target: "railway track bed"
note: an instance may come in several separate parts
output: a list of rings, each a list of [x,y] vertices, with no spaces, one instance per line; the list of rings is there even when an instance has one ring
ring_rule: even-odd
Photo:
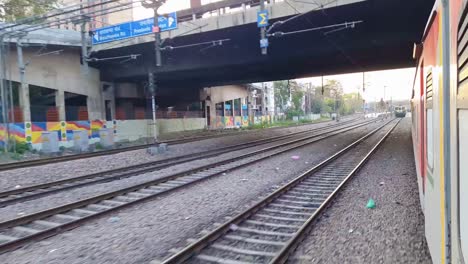
[[[307,233],[315,219],[326,207],[331,200],[393,130],[400,121],[391,121],[363,137],[282,187],[253,206],[224,223],[198,240],[164,261],[165,264],[172,263],[227,263],[231,264],[252,263],[284,263]]]
[[[111,155],[131,151],[139,150],[147,148],[154,144],[144,144],[142,145],[128,146],[114,149],[91,152],[79,154],[72,154],[55,157],[51,157],[6,163],[0,164],[0,172],[16,169],[40,166],[76,160]],[[178,145],[193,142],[205,140],[236,136],[235,133],[231,133],[218,134],[206,136],[198,136],[167,140],[161,142],[171,145]],[[315,125],[330,122],[328,121],[311,124],[303,124],[295,126],[271,128],[270,131],[281,129],[294,129],[309,125]],[[249,132],[241,132],[240,135],[247,135],[256,133],[259,131]],[[351,120],[356,120],[356,118],[352,118]]]
[[[334,130],[345,131],[365,125],[372,121],[360,123],[345,123],[333,126],[302,132],[298,132],[283,136],[279,136],[238,144],[232,146],[219,148],[214,150],[195,154],[191,154],[125,167],[82,176],[35,185],[12,189],[0,192],[0,207],[32,199],[59,192],[100,183],[109,182],[137,176],[142,174],[159,171],[163,169],[193,161],[204,159],[232,152],[282,141],[292,139],[292,141],[275,145],[263,147],[259,150],[252,151],[244,155],[237,156],[234,160],[251,156],[291,144],[314,138],[323,139],[331,135],[335,135]],[[211,166],[218,166],[220,162],[206,166],[200,166],[196,169],[202,171],[207,169]],[[227,158],[220,163],[232,160],[232,158]],[[193,169],[178,174],[190,173]]]
[[[146,150],[141,150],[126,152],[118,154],[88,159],[83,159],[70,162],[51,164],[44,166],[30,167],[14,170],[0,171],[0,192],[5,190],[50,182],[68,178],[72,176],[69,171],[73,171],[74,177],[94,173],[105,171],[117,168],[122,168],[175,157],[209,151],[216,149],[222,146],[229,146],[236,145],[243,142],[246,143],[260,139],[264,139],[276,136],[291,134],[305,130],[331,127],[337,123],[325,123],[317,126],[304,127],[300,129],[287,129],[288,133],[267,133],[257,138],[253,135],[238,137],[227,137],[214,140],[200,141],[182,145],[172,146],[166,154],[153,156],[146,154]],[[343,124],[351,120],[339,122]]]
[[[22,217],[13,220],[0,223],[0,239],[3,239],[2,247],[2,251],[15,248],[29,241],[47,237],[57,233],[80,225],[85,221],[142,201],[156,197],[163,194],[219,174],[224,171],[228,171],[237,166],[243,166],[277,154],[269,152],[263,155],[257,155],[251,159],[244,159],[241,164],[237,164],[231,160],[229,163],[219,163],[218,166],[214,167],[200,169],[175,177],[160,179],[94,197],[63,206],[58,207]],[[271,150],[274,152],[280,153],[312,143],[319,138],[312,139],[314,140],[303,142],[297,141],[296,145],[288,146],[280,150]],[[332,132],[321,137],[328,137],[343,132],[344,129]],[[240,158],[235,161],[240,161]]]
[[[315,222],[308,236],[300,244],[288,263],[432,263],[425,238],[425,232],[423,227],[424,215],[420,209],[419,194],[417,187],[417,178],[412,146],[411,129],[411,122],[410,118],[405,118],[375,153],[366,165],[356,175],[333,201],[332,205],[325,210],[326,217],[320,217],[319,221]],[[375,209],[371,210],[364,208],[369,198],[375,199],[377,205]]]

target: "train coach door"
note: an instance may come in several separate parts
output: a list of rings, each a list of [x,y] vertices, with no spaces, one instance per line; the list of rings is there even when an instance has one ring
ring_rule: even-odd
[[[458,199],[459,217],[458,221],[459,229],[460,246],[465,263],[468,263],[468,18],[467,13],[468,11],[466,7],[459,23],[458,34],[458,51],[457,55],[458,59],[458,89],[457,93],[458,135],[458,195]]]
[[[420,69],[420,86],[419,103],[420,107],[419,111],[420,119],[419,117],[420,123],[420,128],[419,133],[420,141],[420,151],[419,155],[420,165],[420,169],[422,181],[422,186],[423,194],[425,193],[426,185],[426,128],[426,124],[425,120],[426,116],[425,101],[425,93],[424,70],[424,61],[422,61]]]

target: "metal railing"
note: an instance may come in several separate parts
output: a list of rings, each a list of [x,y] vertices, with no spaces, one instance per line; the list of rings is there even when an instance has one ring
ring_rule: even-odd
[[[127,109],[117,107],[116,110],[116,114],[115,119],[120,120],[135,120],[152,119],[152,112],[143,108]],[[158,110],[156,113],[156,119],[173,119],[194,118],[204,118],[204,111],[172,111]]]

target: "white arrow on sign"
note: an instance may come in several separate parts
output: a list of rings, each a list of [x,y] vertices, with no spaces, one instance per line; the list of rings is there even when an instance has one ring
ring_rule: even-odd
[[[172,25],[175,21],[176,20],[172,17],[169,17],[168,23],[168,27],[171,27]]]
[[[99,33],[97,32],[95,32],[94,36],[93,36],[95,40],[95,41],[99,41]]]

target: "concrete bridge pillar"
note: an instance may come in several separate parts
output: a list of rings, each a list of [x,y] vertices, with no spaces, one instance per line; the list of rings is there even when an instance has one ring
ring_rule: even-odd
[[[105,118],[105,115],[103,109],[104,109],[102,101],[103,102],[102,98],[93,98],[89,96],[87,96],[87,107],[89,120],[100,120]]]
[[[65,101],[65,94],[64,90],[57,90],[56,93],[55,97],[56,105],[57,108],[59,113],[59,119],[60,121],[64,121],[66,120]]]
[[[22,83],[18,90],[19,92],[19,103],[22,110],[23,118],[24,122],[30,122],[31,120],[30,100],[29,91],[29,85],[25,83]]]

